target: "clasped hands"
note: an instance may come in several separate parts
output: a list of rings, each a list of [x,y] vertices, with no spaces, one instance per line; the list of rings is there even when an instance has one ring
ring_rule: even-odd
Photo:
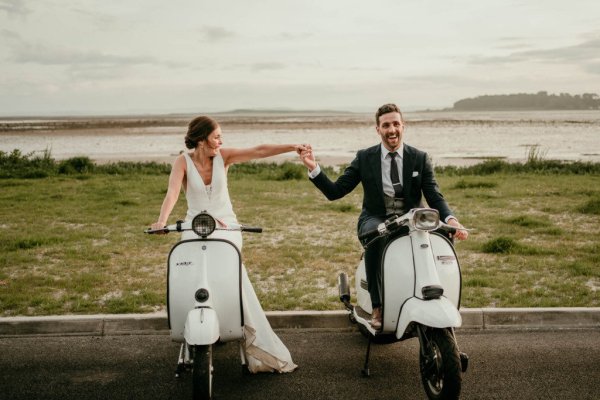
[[[296,146],[296,151],[300,159],[307,168],[311,171],[315,168],[317,164],[312,150],[312,146],[309,144],[302,144]]]

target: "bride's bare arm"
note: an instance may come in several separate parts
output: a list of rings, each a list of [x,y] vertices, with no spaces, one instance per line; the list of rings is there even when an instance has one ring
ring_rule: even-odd
[[[220,152],[223,158],[225,166],[228,166],[232,164],[273,156],[284,153],[294,151],[298,153],[304,149],[304,145],[292,144],[284,144],[280,145],[270,144],[261,145],[249,148],[221,148]]]
[[[158,221],[151,225],[152,229],[159,229],[167,225],[167,221],[178,199],[185,175],[186,162],[183,155],[180,155],[174,162],[169,178],[168,189],[162,204]]]

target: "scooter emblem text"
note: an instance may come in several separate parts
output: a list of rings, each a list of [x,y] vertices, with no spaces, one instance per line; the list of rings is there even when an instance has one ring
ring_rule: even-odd
[[[192,265],[192,262],[190,261],[180,261],[182,262],[178,262],[177,261],[176,266],[187,266]]]

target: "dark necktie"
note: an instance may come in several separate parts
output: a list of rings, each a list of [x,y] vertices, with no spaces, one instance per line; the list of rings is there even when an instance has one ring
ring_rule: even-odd
[[[395,157],[399,154],[396,152],[390,152],[391,160],[390,178],[394,189],[395,194],[395,198],[403,198],[403,188],[399,178],[398,168]]]

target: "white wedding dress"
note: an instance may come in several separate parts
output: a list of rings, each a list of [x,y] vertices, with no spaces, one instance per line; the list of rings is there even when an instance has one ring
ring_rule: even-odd
[[[292,372],[297,366],[293,362],[289,351],[272,329],[261,306],[247,274],[245,266],[242,264],[242,298],[244,314],[244,337],[243,346],[249,371],[253,373],[260,372]],[[218,153],[213,159],[213,168],[211,185],[205,185],[199,173],[189,155],[184,153],[187,168],[186,176],[187,182],[186,195],[188,206],[186,220],[190,220],[201,211],[206,211],[214,217],[226,224],[233,223],[238,223],[230,200],[227,182],[227,174],[222,156]],[[215,231],[210,238],[220,238],[230,240],[242,251],[242,236],[240,231]],[[198,237],[193,231],[185,231],[182,235],[182,240]]]

